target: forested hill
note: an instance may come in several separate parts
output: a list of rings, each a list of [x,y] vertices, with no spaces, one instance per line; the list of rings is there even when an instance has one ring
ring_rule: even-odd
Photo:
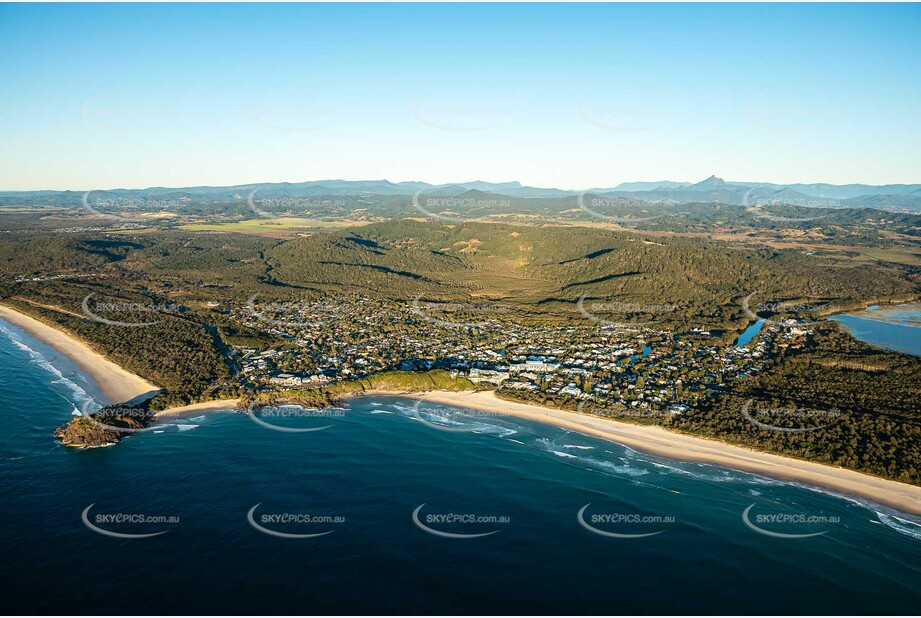
[[[76,334],[120,364],[167,389],[152,404],[161,407],[212,398],[249,396],[270,385],[249,383],[241,370],[241,349],[288,350],[299,347],[289,331],[240,319],[257,294],[259,305],[288,300],[297,305],[340,299],[345,307],[358,298],[392,317],[385,322],[388,335],[398,339],[410,327],[413,303],[462,303],[511,326],[581,328],[597,333],[599,320],[648,323],[662,346],[676,337],[696,342],[675,358],[713,357],[704,347],[729,346],[755,315],[779,317],[806,319],[873,303],[917,299],[921,283],[920,267],[881,260],[853,259],[846,255],[813,255],[802,249],[576,226],[464,223],[400,220],[277,238],[216,230],[164,229],[59,232],[15,231],[0,236],[0,301]],[[912,408],[919,358],[870,350],[843,334],[833,322],[824,324],[811,342],[797,341],[795,354],[776,350],[777,365],[741,381],[723,398],[718,388],[679,423],[686,430],[917,482],[916,413]],[[809,440],[765,436],[739,423],[739,406],[748,398],[812,407],[835,402],[849,415],[831,434],[810,434]],[[86,310],[98,302],[117,306],[106,314],[108,319],[144,327],[127,327],[94,319]],[[377,334],[358,316],[349,338]],[[452,329],[444,334],[447,347],[463,335]],[[693,329],[713,330],[712,338],[696,340]],[[881,380],[880,366],[899,378]],[[674,375],[685,371],[676,360]]]
[[[578,300],[612,300],[643,305],[672,305],[677,309],[664,319],[675,321],[710,321],[713,326],[746,319],[739,301],[753,292],[761,299],[814,299],[844,307],[868,300],[910,296],[917,287],[918,269],[888,265],[862,264],[845,268],[835,262],[796,251],[742,249],[709,241],[680,238],[653,238],[631,233],[572,227],[531,227],[474,223],[450,224],[403,221],[370,225],[329,235],[316,235],[284,242],[265,252],[271,282],[281,289],[345,290],[403,300],[420,295],[445,300],[473,298],[522,305],[541,312],[573,312]]]
[[[655,236],[582,227],[423,222],[400,220],[282,240],[232,233],[196,233],[177,230],[153,231],[140,234],[80,234],[20,233],[0,238],[0,268],[5,294],[56,294],[55,290],[72,285],[82,291],[102,286],[188,306],[213,300],[242,303],[254,293],[282,299],[314,294],[356,293],[404,302],[422,294],[426,299],[500,301],[533,313],[558,313],[574,317],[579,299],[674,307],[674,311],[656,318],[675,322],[699,322],[714,327],[748,322],[740,301],[754,292],[756,301],[807,300],[844,309],[870,301],[905,298],[916,294],[921,276],[917,267],[879,262],[850,262],[789,249],[743,246],[691,238]],[[53,285],[47,277],[65,277]],[[43,282],[15,281],[36,277]]]

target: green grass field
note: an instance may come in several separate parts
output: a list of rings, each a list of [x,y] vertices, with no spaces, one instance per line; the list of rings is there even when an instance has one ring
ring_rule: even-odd
[[[921,266],[921,255],[907,248],[894,248],[890,249],[880,248],[854,247],[853,250],[875,259],[896,263],[905,264],[915,266]]]

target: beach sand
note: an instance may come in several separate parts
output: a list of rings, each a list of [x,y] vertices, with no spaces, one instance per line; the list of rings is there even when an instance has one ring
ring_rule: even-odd
[[[0,305],[0,318],[24,330],[31,336],[48,345],[70,359],[95,381],[108,401],[102,403],[114,404],[130,401],[142,395],[151,395],[160,390],[158,386],[124,369],[101,354],[95,351],[86,343],[58,329],[7,306]]]
[[[656,426],[636,425],[583,414],[504,400],[497,397],[493,391],[435,391],[424,393],[409,393],[385,391],[368,391],[359,396],[387,394],[422,399],[436,403],[483,411],[546,423],[615,442],[639,450],[677,460],[715,464],[863,498],[912,514],[921,515],[921,487],[888,480],[840,468],[753,450],[709,439],[681,434]],[[12,323],[71,359],[96,382],[111,404],[124,402],[159,390],[157,386],[127,371],[90,348],[87,344],[57,329],[4,305],[0,305],[0,318]],[[239,400],[230,399],[204,402],[156,412],[157,420],[180,418],[191,414],[235,408]]]
[[[910,514],[921,515],[921,487],[884,479],[841,468],[758,451],[710,439],[682,434],[656,426],[631,424],[589,415],[500,399],[491,391],[434,391],[419,393],[400,391],[371,390],[353,395],[359,397],[378,395],[399,396],[541,422],[614,442],[642,451],[676,460],[713,464],[866,499]],[[156,412],[156,418],[162,420],[208,411],[233,409],[239,400],[217,400]]]
[[[459,392],[435,391],[405,396],[441,404],[497,413],[545,423],[608,440],[645,452],[677,460],[699,462],[719,465],[786,481],[796,482],[870,500],[915,515],[921,515],[921,487],[884,479],[837,467],[762,452],[709,439],[685,435],[656,426],[636,425],[569,411],[564,411],[500,399],[491,391]]]
[[[222,399],[198,403],[185,406],[170,408],[155,412],[153,417],[159,422],[170,419],[180,418],[197,414],[197,413],[210,412],[222,410],[235,410],[240,399]]]

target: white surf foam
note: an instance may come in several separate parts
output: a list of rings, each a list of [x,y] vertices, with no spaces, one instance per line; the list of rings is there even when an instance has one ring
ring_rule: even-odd
[[[648,474],[648,471],[641,468],[636,468],[627,464],[620,465],[610,461],[593,459],[594,458],[585,458],[584,461],[593,467],[599,468],[628,476],[642,476]]]
[[[515,430],[497,425],[477,424],[470,428],[470,431],[474,433],[489,435],[501,437],[507,437],[519,433]]]
[[[921,540],[921,524],[904,519],[894,515],[890,515],[877,511],[876,514],[880,521],[888,527],[917,540]]]
[[[27,351],[34,359],[34,355],[38,353],[34,351],[34,350],[25,344],[20,341],[16,340],[9,331],[3,331],[8,334],[12,343],[18,348],[22,350]]]
[[[65,387],[76,401],[68,400],[74,406],[74,410],[85,409],[95,410],[102,407],[89,393],[79,385],[68,378],[41,353],[17,338],[16,333],[0,325],[0,329],[17,348],[27,352],[30,356],[31,362],[56,377],[50,383],[55,384],[60,384]]]
[[[670,465],[660,462],[639,458],[635,460],[645,463],[662,470],[666,470],[670,473],[674,473],[690,477],[696,480],[718,483],[745,483],[759,485],[785,485],[785,482],[740,471],[728,470],[718,470],[712,474],[707,472],[690,470],[677,466]]]

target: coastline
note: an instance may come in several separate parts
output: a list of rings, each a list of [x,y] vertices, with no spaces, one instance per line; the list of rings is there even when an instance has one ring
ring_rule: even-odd
[[[164,409],[154,412],[154,418],[156,422],[160,422],[164,420],[180,418],[198,413],[225,410],[232,410],[236,411],[236,407],[240,400],[238,399],[219,399],[182,406]]]
[[[828,320],[837,322],[843,332],[871,347],[894,353],[918,357],[921,356],[921,320],[917,317],[921,311],[921,303],[910,302],[887,305],[872,305],[859,310],[831,315]],[[898,313],[914,314],[911,319],[894,319],[892,316]]]
[[[783,481],[799,483],[869,500],[905,513],[921,516],[921,487],[869,475],[847,469],[755,450],[712,439],[673,432],[658,426],[625,423],[610,419],[501,399],[492,391],[455,391],[439,390],[420,392],[373,389],[349,395],[346,399],[373,396],[396,396],[493,413],[548,424],[617,443],[641,451],[675,460],[711,464],[757,474]],[[235,408],[239,400],[228,399],[205,402],[158,411],[155,416],[158,422],[191,414]]]
[[[370,388],[347,398],[380,395],[399,396],[494,413],[545,423],[611,441],[645,452],[677,460],[713,464],[758,474],[785,481],[798,482],[870,500],[910,514],[921,515],[921,487],[881,478],[846,469],[755,450],[711,439],[672,432],[658,426],[636,425],[609,419],[501,399],[492,391],[438,391],[414,392]],[[159,387],[121,367],[93,349],[86,343],[58,329],[0,303],[0,318],[20,328],[74,362],[94,380],[110,403],[120,403],[155,393]],[[221,399],[166,409],[155,412],[157,422],[196,414],[236,408],[240,399]]]
[[[628,424],[609,419],[500,399],[491,391],[433,391],[428,393],[407,394],[403,396],[454,406],[490,412],[544,423],[611,441],[648,453],[677,460],[713,464],[762,475],[784,481],[797,482],[862,498],[914,515],[921,515],[921,487],[868,475],[851,470],[750,449],[715,440],[673,432],[658,426]]]
[[[106,404],[114,404],[126,402],[144,395],[152,395],[159,391],[159,387],[139,376],[128,371],[91,348],[88,344],[61,330],[45,323],[6,305],[0,304],[0,318],[21,329],[34,338],[46,344],[73,362],[96,382],[106,399]]]

